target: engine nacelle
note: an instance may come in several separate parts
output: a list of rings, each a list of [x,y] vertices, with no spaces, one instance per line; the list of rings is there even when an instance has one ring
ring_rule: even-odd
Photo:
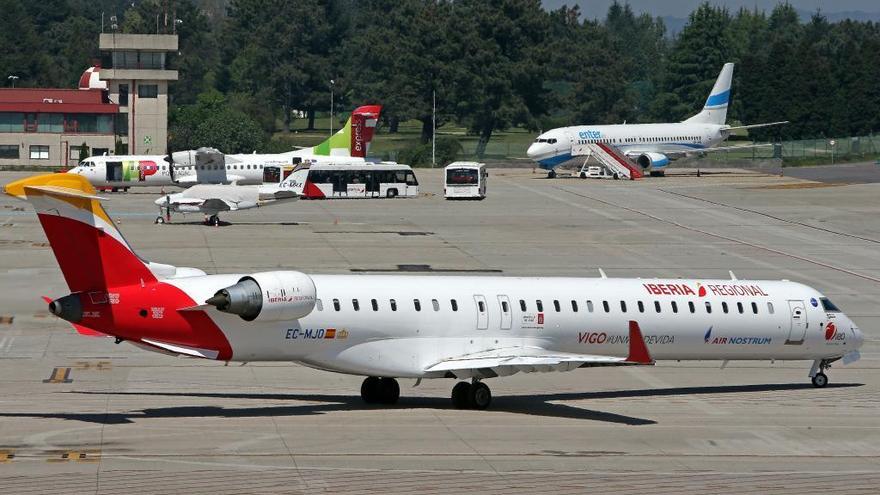
[[[311,278],[304,273],[293,271],[274,271],[258,273],[241,278],[236,284],[216,292],[206,303],[215,306],[219,311],[238,315],[246,321],[281,321],[298,319],[306,316],[313,310],[316,302],[316,288]]]
[[[655,170],[665,168],[669,163],[669,158],[664,154],[652,152],[644,153],[638,156],[637,161],[638,165],[644,170]]]
[[[171,158],[174,164],[178,166],[215,165],[225,165],[225,154],[214,148],[203,147],[196,150],[181,151],[172,153]]]

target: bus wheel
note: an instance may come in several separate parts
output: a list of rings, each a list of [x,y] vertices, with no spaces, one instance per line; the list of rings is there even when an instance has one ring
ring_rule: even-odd
[[[397,189],[389,189],[386,194],[387,198],[393,198],[397,196],[399,194],[398,193]]]

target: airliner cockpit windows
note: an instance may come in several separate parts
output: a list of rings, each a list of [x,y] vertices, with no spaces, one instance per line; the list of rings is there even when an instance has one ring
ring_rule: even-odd
[[[557,139],[555,138],[550,138],[552,139],[548,139],[547,142],[549,144],[553,144],[557,143]]]
[[[823,297],[824,298],[820,298],[820,301],[824,310],[827,312],[835,312],[833,313],[841,312],[838,307],[827,298]]]

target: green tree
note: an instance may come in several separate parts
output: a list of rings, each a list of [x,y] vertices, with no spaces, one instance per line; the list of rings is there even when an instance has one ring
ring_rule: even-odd
[[[215,147],[226,153],[236,153],[251,152],[262,148],[266,141],[266,135],[257,122],[246,114],[230,107],[225,96],[215,90],[200,94],[196,104],[177,107],[172,111],[169,133],[169,147],[173,150],[192,149],[202,147]]]

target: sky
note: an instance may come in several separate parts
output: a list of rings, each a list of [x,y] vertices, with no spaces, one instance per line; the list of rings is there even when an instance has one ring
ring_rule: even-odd
[[[836,13],[858,11],[874,14],[880,14],[880,0],[788,0],[797,9],[813,12],[818,8],[827,13]],[[700,4],[703,0],[627,0],[636,13],[647,12],[655,16],[685,17]],[[542,0],[547,9],[555,9],[564,4],[571,5],[576,4],[580,5],[582,13],[589,18],[604,17],[613,0]],[[750,8],[756,7],[770,11],[780,0],[709,0],[713,4],[727,6],[732,12],[744,6]]]

